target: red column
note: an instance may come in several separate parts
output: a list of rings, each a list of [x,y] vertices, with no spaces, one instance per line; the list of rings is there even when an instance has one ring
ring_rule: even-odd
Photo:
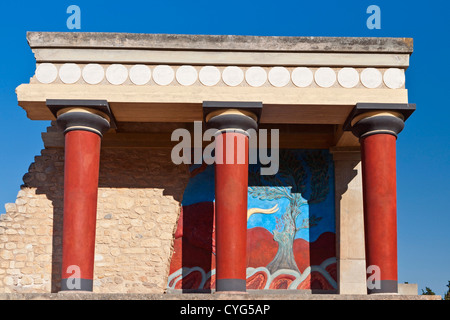
[[[379,275],[373,274],[373,288],[369,288],[369,293],[393,293],[397,292],[398,275],[397,270],[397,208],[396,185],[396,136],[389,134],[374,134],[361,138],[361,148],[362,164],[364,211],[365,226],[366,260],[367,267],[371,267],[371,272],[379,271]],[[380,280],[378,286],[376,280]]]
[[[86,131],[75,130],[65,133],[65,161],[64,184],[64,203],[63,236],[62,279],[62,290],[75,290],[92,291],[93,280],[97,200],[101,137],[97,133]]]
[[[50,102],[56,114],[58,126],[64,130],[65,140],[64,196],[64,214],[63,219],[61,291],[93,291],[93,286],[95,241],[99,171],[101,140],[102,136],[110,127],[109,109],[103,101],[61,100],[55,100]],[[75,107],[79,105],[84,106],[90,105],[104,109],[107,113],[100,110],[84,107]]]
[[[230,132],[222,133],[216,140],[215,188],[216,240],[216,291],[246,291],[246,257],[247,213],[248,175],[248,137],[243,133]],[[218,163],[218,159],[223,159],[223,164]],[[230,157],[231,152],[234,156]]]
[[[364,212],[366,261],[368,277],[367,281],[368,293],[398,293],[397,256],[397,207],[396,184],[396,141],[398,134],[404,129],[404,119],[414,110],[409,105],[367,104],[357,105],[355,110],[362,112],[352,118],[351,130],[359,139],[361,146],[361,152]]]
[[[215,147],[215,223],[216,245],[216,291],[239,292],[246,292],[246,278],[247,256],[246,258],[248,176],[249,156],[249,137],[252,131],[256,133],[262,109],[262,102],[238,102],[204,101],[203,107],[207,128],[216,130]]]

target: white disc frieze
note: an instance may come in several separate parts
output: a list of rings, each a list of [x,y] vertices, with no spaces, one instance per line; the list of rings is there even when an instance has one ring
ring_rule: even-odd
[[[66,84],[73,84],[77,82],[81,77],[81,69],[77,64],[73,63],[67,63],[63,65],[62,65],[59,70],[59,76],[62,82]]]
[[[196,69],[192,66],[186,65],[185,66],[181,66],[177,69],[176,74],[176,76],[177,82],[184,86],[189,86],[193,84],[197,81],[198,77],[198,73]]]
[[[55,81],[58,75],[58,71],[55,65],[51,63],[42,63],[37,67],[36,72],[36,77],[39,82],[47,84]]]
[[[269,72],[268,78],[270,83],[274,86],[277,87],[283,87],[287,85],[290,81],[290,74],[288,70],[286,68],[282,67],[273,67]]]
[[[379,87],[382,83],[382,76],[381,72],[377,69],[373,68],[365,68],[361,73],[361,81],[364,86],[371,89]]]
[[[217,84],[220,81],[221,77],[221,73],[219,69],[213,66],[205,66],[200,70],[199,75],[199,79],[202,84],[206,86],[213,86]]]
[[[150,81],[151,77],[151,71],[149,67],[145,65],[134,65],[129,72],[130,81],[136,85],[144,85],[148,83]]]
[[[83,68],[82,75],[83,79],[89,84],[97,84],[101,82],[104,78],[105,73],[103,68],[101,65],[97,64],[88,64]]]
[[[306,87],[310,86],[313,81],[314,76],[313,75],[312,71],[308,68],[304,67],[298,67],[293,70],[291,76],[292,81],[296,87]]]
[[[241,68],[234,66],[229,66],[224,69],[222,73],[222,78],[225,83],[229,86],[236,86],[240,84],[241,84],[244,79],[244,73]]]
[[[314,78],[316,83],[321,87],[326,88],[328,88],[334,85],[336,81],[336,74],[334,70],[328,67],[322,67],[317,70],[316,70]]]
[[[253,87],[259,87],[263,85],[267,82],[267,74],[265,70],[261,67],[250,67],[245,73],[245,79],[248,84]]]
[[[338,73],[338,81],[341,86],[345,88],[352,88],[356,86],[359,82],[359,74],[357,70],[353,68],[345,67],[347,68],[342,68]]]
[[[106,71],[106,78],[108,82],[114,85],[120,85],[124,83],[127,80],[128,76],[128,72],[127,68],[123,65],[119,64],[114,64],[110,66],[109,66]]]
[[[396,68],[391,68],[387,70],[386,70],[383,77],[386,86],[392,89],[398,89],[402,87],[405,83],[405,77],[404,70]]]
[[[153,73],[153,79],[157,84],[162,86],[169,85],[174,79],[175,73],[172,67],[171,67],[167,65],[159,65],[154,68]]]

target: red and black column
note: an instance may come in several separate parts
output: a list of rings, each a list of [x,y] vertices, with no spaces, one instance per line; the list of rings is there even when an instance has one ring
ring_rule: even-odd
[[[389,110],[387,106],[377,105],[375,109],[369,110],[364,110],[364,106],[360,107],[360,113],[353,117],[351,123],[351,130],[360,139],[361,151],[363,190],[363,201],[365,232],[366,264],[370,279],[368,283],[368,293],[398,293],[397,246],[397,211],[396,168],[396,145],[397,135],[403,130],[406,117],[413,111],[409,105]]]
[[[207,114],[206,119],[208,128],[213,128],[217,130],[215,141],[215,209],[216,251],[216,292],[246,292],[246,276],[247,258],[246,254],[247,240],[247,207],[249,152],[249,129],[257,130],[260,109],[245,109],[238,103],[226,103],[227,108],[223,108],[223,104],[212,103],[212,105],[222,107]]]
[[[62,266],[61,291],[93,291],[95,240],[98,184],[101,140],[102,136],[110,127],[110,116],[107,111],[100,111],[94,102],[91,107],[86,107],[86,103],[74,101],[64,102],[58,100],[46,102],[56,113],[58,126],[64,130],[65,140],[64,194],[64,206],[62,246]]]

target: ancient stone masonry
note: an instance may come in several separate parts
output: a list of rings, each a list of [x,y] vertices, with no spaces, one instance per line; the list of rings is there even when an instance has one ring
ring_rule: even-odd
[[[158,149],[107,149],[102,151],[99,185],[96,239],[94,291],[100,292],[163,293],[167,281],[163,276],[168,274],[174,229],[178,219],[181,197],[188,178],[188,173],[183,166],[174,166],[170,160],[170,150]],[[58,292],[60,287],[63,201],[64,149],[44,149],[23,177],[24,183],[21,187],[15,203],[6,205],[6,214],[0,216],[0,275],[1,281],[0,292]]]
[[[51,288],[52,277],[55,265],[52,265],[52,257],[59,254],[54,248],[54,244],[60,242],[61,232],[51,227],[59,224],[58,218],[61,212],[62,192],[60,187],[63,169],[63,150],[42,150],[41,155],[37,157],[23,178],[24,184],[19,192],[15,203],[6,204],[6,214],[0,216],[1,222],[1,237],[0,272],[3,282],[0,290],[7,292],[49,292]]]

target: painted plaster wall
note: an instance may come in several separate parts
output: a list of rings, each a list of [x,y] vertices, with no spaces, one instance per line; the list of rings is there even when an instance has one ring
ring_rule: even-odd
[[[260,176],[258,165],[250,166],[249,174],[247,236],[247,289],[319,289],[332,290],[337,289],[336,278],[336,267],[334,173],[332,156],[325,150],[280,150],[280,170],[276,176]],[[169,289],[210,289],[215,287],[214,166],[194,165],[191,168],[191,178],[184,193],[182,207],[182,214],[178,222],[168,284]]]

